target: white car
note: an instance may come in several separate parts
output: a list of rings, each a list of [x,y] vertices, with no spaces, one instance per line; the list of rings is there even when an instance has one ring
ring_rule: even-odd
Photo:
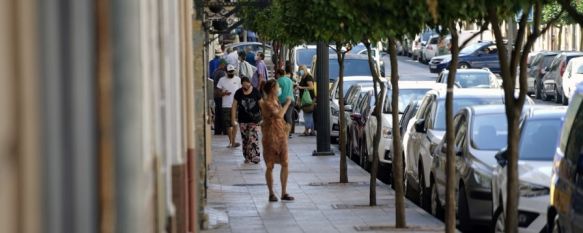
[[[574,58],[569,62],[565,71],[562,78],[562,84],[563,92],[567,98],[562,103],[568,103],[568,101],[572,96],[576,88],[577,84],[583,82],[583,56],[578,58]]]
[[[432,36],[431,36],[427,43],[422,49],[421,55],[420,62],[425,63],[429,62],[433,57],[437,56],[438,52],[438,49],[439,35],[434,35]]]
[[[382,131],[383,137],[379,145],[379,161],[383,164],[391,164],[392,162],[391,150],[392,146],[392,111],[391,107],[392,101],[392,87],[388,85],[386,97],[383,98],[382,121],[383,126]],[[420,100],[428,91],[442,86],[430,81],[399,81],[399,121],[400,121],[402,114],[408,103]],[[376,133],[377,121],[375,115],[370,117],[366,135],[369,147],[370,147],[368,151],[372,151],[373,140]],[[369,161],[372,161],[372,153],[369,153]]]
[[[501,88],[501,81],[491,72],[487,69],[458,69],[456,73],[455,86],[461,88]],[[449,70],[443,70],[440,74],[436,80],[437,83],[447,84],[447,79],[449,74]]]
[[[530,110],[522,124],[519,148],[519,159],[518,163],[519,185],[520,194],[518,210],[519,232],[528,232],[536,233],[541,232],[545,227],[547,219],[547,207],[549,204],[549,187],[551,179],[553,160],[563,121],[566,112],[566,108],[561,107],[557,108],[534,108]],[[507,197],[507,158],[506,151],[503,150],[495,156],[499,163],[493,171],[492,180],[492,211],[493,215],[492,220],[494,227],[494,232],[504,232]]]

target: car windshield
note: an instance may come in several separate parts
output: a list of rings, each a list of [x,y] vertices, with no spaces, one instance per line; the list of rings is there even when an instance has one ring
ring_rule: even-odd
[[[499,150],[503,148],[507,145],[507,121],[505,113],[500,113],[496,114],[490,114],[480,115],[475,117],[472,126],[471,141],[472,145],[475,149],[482,150]]]
[[[316,56],[316,51],[318,50],[311,48],[302,48],[296,50],[296,64],[299,66],[304,65],[308,68],[311,68],[312,63],[312,59],[315,54]]]
[[[522,160],[552,161],[555,153],[556,145],[559,135],[561,127],[561,119],[545,119],[543,120],[535,120],[527,121],[523,127],[522,135],[520,140],[519,159]]]
[[[425,89],[400,89],[399,92],[399,104],[398,102],[399,113],[403,113],[408,104],[414,101],[417,101],[421,99],[427,92],[431,90],[432,89],[427,88]],[[387,100],[384,105],[383,110],[384,113],[391,113],[392,92],[390,89],[387,93]]]
[[[484,105],[499,104],[503,104],[503,97],[495,98],[490,97],[488,98],[473,97],[475,98],[454,98],[453,105],[453,113],[455,114],[464,107],[476,105]],[[439,130],[445,130],[445,99],[438,101],[436,120],[434,127],[434,129]]]
[[[343,93],[346,97],[348,91],[352,85],[357,84],[361,84],[361,86],[367,86],[365,87],[372,86],[373,86],[373,82],[371,77],[371,80],[367,81],[363,80],[358,80],[344,81],[343,89]],[[335,98],[338,99],[339,97],[339,88],[336,88]]]
[[[491,87],[490,80],[490,74],[488,73],[471,73],[467,72],[461,73],[457,72],[456,75],[455,83],[461,87],[462,88],[470,88],[474,87],[481,88],[487,88]],[[447,83],[447,78],[448,76],[444,74],[442,81],[442,83]]]
[[[344,76],[372,76],[371,72],[369,67],[368,60],[362,59],[346,59],[344,62]],[[329,76],[331,81],[337,80],[338,76],[338,59],[329,59]]]
[[[578,69],[577,67],[577,72],[575,73],[579,74],[583,74],[583,64],[579,64]]]
[[[460,54],[469,54],[473,53],[477,50],[481,48],[484,44],[478,43],[474,44],[473,44],[467,47],[466,47],[460,51]]]

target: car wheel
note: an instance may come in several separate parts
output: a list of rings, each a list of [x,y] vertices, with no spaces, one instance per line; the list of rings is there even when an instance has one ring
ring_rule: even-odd
[[[554,92],[555,90],[554,96],[555,94],[555,103],[561,104],[562,102],[562,95],[557,88],[556,86],[555,88]]]
[[[458,68],[461,69],[469,69],[470,67],[470,65],[469,64],[465,62],[462,62],[460,63]]]
[[[458,200],[457,202],[458,206],[457,210],[458,228],[463,232],[470,232],[471,230],[471,225],[469,215],[469,208],[468,206],[466,194],[464,186],[463,185],[459,187],[458,196]]]
[[[493,224],[492,228],[492,232],[497,233],[504,233],[505,231],[505,216],[502,207],[502,205],[499,205],[494,213],[492,220],[493,220],[492,224]]]
[[[545,101],[549,101],[551,100],[551,96],[547,94],[545,90],[543,89],[545,88],[541,89],[542,93],[541,94],[542,99]]]
[[[419,206],[424,209],[427,210],[429,210],[429,195],[427,194],[426,183],[423,172],[423,166],[421,165],[420,164],[418,172],[419,180]]]
[[[430,185],[431,193],[431,209],[430,207],[431,214],[439,219],[443,219],[443,215],[441,203],[439,201],[438,193],[437,189],[437,185],[435,183],[433,178],[432,177]]]
[[[539,84],[540,82],[535,80],[534,84],[535,97],[537,99],[542,99],[542,94],[541,96],[542,88],[540,84]]]

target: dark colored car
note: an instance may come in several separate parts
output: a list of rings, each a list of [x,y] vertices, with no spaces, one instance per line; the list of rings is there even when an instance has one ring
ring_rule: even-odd
[[[368,152],[366,151],[368,147],[366,144],[366,129],[369,118],[370,118],[374,108],[375,99],[374,90],[367,90],[359,93],[359,96],[357,102],[354,106],[350,115],[351,119],[351,122],[349,126],[349,131],[347,144],[348,150],[348,157],[350,158],[359,164],[364,164],[366,159],[368,160],[366,156]]]
[[[580,57],[583,56],[583,52],[563,52],[556,55],[556,56],[551,64],[547,69],[547,72],[542,79],[543,89],[541,96],[544,100],[554,99],[556,103],[562,103],[564,95],[562,85],[562,77],[568,63],[572,58]]]
[[[547,212],[547,225],[551,232],[573,233],[578,232],[583,232],[583,84],[579,84],[574,94],[566,115],[560,138],[560,141],[555,153],[552,171],[550,193],[550,205]]]
[[[473,44],[461,50],[459,55],[459,59],[458,68],[462,69],[475,68],[488,68],[491,72],[496,73],[500,73],[500,67],[497,48],[494,42],[490,41],[483,41]],[[445,55],[432,58],[429,64],[429,68],[431,73],[440,73],[448,67],[451,60],[451,55]]]
[[[531,62],[528,68],[528,73],[529,85],[532,79],[534,89],[533,91],[537,99],[541,99],[541,93],[543,88],[542,81],[541,81],[546,72],[546,68],[550,65],[557,54],[557,52],[542,52],[533,57]]]

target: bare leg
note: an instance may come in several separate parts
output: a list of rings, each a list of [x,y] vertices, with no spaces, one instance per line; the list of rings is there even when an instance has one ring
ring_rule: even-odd
[[[275,195],[274,191],[273,190],[273,176],[272,171],[274,167],[274,164],[272,163],[267,163],[266,166],[266,170],[265,175],[269,193],[270,196]]]
[[[285,162],[284,161],[281,165],[280,178],[282,194],[283,195],[287,194],[287,188],[288,170],[288,164]]]
[[[229,127],[227,130],[229,142],[230,144],[228,145],[232,146],[234,145],[233,136],[234,136],[234,132],[233,128],[235,127]]]

